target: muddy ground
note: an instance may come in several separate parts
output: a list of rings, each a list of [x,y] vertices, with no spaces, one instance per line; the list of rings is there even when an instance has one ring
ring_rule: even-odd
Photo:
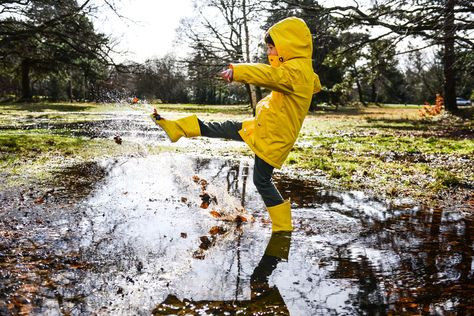
[[[208,315],[289,315],[421,314],[446,315],[474,313],[473,219],[450,209],[426,207],[411,199],[384,200],[359,191],[343,191],[330,188],[316,177],[301,177],[289,172],[278,172],[274,178],[285,198],[291,198],[295,230],[292,234],[272,234],[268,216],[252,182],[252,159],[237,154],[225,155],[218,148],[227,147],[240,151],[243,144],[228,141],[192,139],[180,141],[175,147],[187,149],[181,152],[148,153],[142,146],[137,154],[99,159],[58,168],[52,180],[35,182],[3,190],[0,195],[0,314],[71,315],[148,315]],[[131,142],[169,145],[163,133],[141,116],[119,117],[122,144]],[[118,132],[106,119],[100,135],[83,126],[67,126],[71,131],[83,137],[112,139]],[[208,205],[203,205],[203,189],[209,194]]]

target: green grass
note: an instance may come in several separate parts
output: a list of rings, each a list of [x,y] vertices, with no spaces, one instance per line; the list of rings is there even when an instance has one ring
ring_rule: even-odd
[[[195,113],[223,114],[230,115],[238,115],[247,114],[251,115],[253,110],[247,105],[208,105],[186,104],[159,104],[154,106],[158,111],[161,110],[176,112]]]
[[[362,111],[359,115],[349,115],[317,114],[307,118],[300,137],[303,147],[295,147],[288,160],[292,168],[308,169],[324,175],[333,181],[334,185],[349,189],[371,190],[386,196],[409,196],[421,199],[434,199],[440,191],[472,185],[474,177],[474,142],[472,138],[474,127],[472,121],[424,121],[417,117],[416,110],[407,110],[400,113],[397,109],[384,108],[384,109]],[[472,137],[457,136],[456,131],[463,131]]]
[[[24,131],[10,130],[0,132],[0,167],[6,179],[2,184],[8,186],[25,183],[31,181],[46,180],[53,176],[53,171],[59,168],[63,168],[69,165],[106,158],[110,158],[122,156],[133,155],[140,153],[155,154],[159,152],[172,150],[171,147],[161,146],[143,146],[137,143],[125,142],[118,146],[112,139],[93,139],[63,135],[44,133],[40,130]]]
[[[62,102],[58,103],[0,103],[0,114],[15,114],[33,112],[31,113],[53,112],[60,114],[66,112],[100,112],[111,111],[130,110],[131,108],[128,104],[124,103],[73,103]]]
[[[474,122],[453,120],[442,121],[422,120],[418,114],[419,106],[389,105],[382,107],[356,108],[343,108],[339,111],[320,111],[310,114],[306,119],[297,143],[284,165],[292,170],[306,169],[328,179],[332,186],[342,189],[358,189],[372,191],[388,197],[407,196],[422,200],[435,199],[442,191],[467,187],[474,182],[474,142],[472,137],[464,137],[458,131],[472,135],[474,128]],[[27,179],[45,179],[53,174],[49,171],[66,164],[112,157],[135,155],[139,152],[150,154],[166,151],[187,152],[187,148],[172,146],[148,146],[126,142],[118,146],[112,139],[92,139],[72,136],[67,129],[48,130],[44,129],[24,130],[20,129],[26,120],[45,119],[55,122],[79,122],[105,118],[104,113],[130,111],[130,107],[125,104],[8,104],[0,105],[0,126],[12,128],[0,130],[0,168],[10,184]],[[206,120],[239,120],[252,115],[248,106],[209,106],[186,104],[154,104],[159,111],[172,117],[193,113]],[[234,153],[238,155],[252,155],[251,151],[233,148],[223,148],[214,155]],[[148,113],[154,106],[144,105],[136,108]]]

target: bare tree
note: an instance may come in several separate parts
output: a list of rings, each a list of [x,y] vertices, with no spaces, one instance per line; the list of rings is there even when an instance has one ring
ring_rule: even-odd
[[[190,47],[206,58],[207,62],[213,65],[216,72],[232,62],[252,62],[252,56],[254,56],[257,50],[256,37],[251,35],[252,28],[257,28],[258,14],[261,11],[259,2],[254,0],[207,0],[194,3],[197,13],[194,18],[182,21],[181,31],[189,41]],[[255,89],[247,84],[247,92],[253,109],[256,105]]]

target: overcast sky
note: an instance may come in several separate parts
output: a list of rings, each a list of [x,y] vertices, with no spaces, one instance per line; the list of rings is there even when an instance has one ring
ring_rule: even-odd
[[[154,57],[161,57],[167,53],[173,52],[181,56],[186,50],[185,46],[177,47],[172,47],[176,38],[176,31],[182,18],[192,16],[193,10],[192,0],[121,0],[115,2],[119,12],[125,18],[120,18],[109,9],[105,8],[98,13],[95,21],[95,25],[98,30],[110,36],[118,42],[116,50],[121,51],[122,55],[113,55],[116,62],[122,62],[126,60],[141,62]],[[374,36],[382,30],[372,29],[372,35]],[[102,0],[98,0],[97,3],[104,3]],[[343,0],[331,0],[338,2]]]
[[[173,50],[173,42],[175,38],[176,32],[175,32],[181,18],[192,15],[192,0],[123,0],[117,2],[119,13],[125,17],[125,19],[119,17],[110,10],[101,10],[95,23],[98,30],[111,36],[119,42],[117,49],[121,51],[129,51],[125,55],[115,56],[117,61],[130,60],[142,62],[148,58],[156,57],[160,57]]]

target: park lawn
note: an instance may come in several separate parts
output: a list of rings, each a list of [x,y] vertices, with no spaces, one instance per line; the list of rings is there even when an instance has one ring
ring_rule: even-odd
[[[105,113],[114,113],[124,111],[130,111],[129,107],[122,103],[113,104],[103,103],[70,103],[65,102],[61,103],[14,103],[0,104],[0,126],[18,127],[21,128],[25,123],[51,120],[57,122],[61,121],[66,122],[81,122],[101,119]]]
[[[474,120],[462,120],[449,116],[434,120],[420,119],[418,106],[391,106],[386,107],[354,108],[343,108],[336,112],[317,111],[307,117],[297,142],[282,170],[296,177],[303,174],[322,178],[328,186],[342,190],[351,189],[371,192],[378,196],[391,198],[408,197],[416,200],[436,204],[445,193],[455,191],[465,195],[471,194],[474,186]],[[43,129],[21,129],[22,121],[18,117],[47,115],[46,120],[59,120],[78,121],[90,119],[100,119],[101,116],[130,109],[126,106],[114,104],[32,104],[0,106],[0,140],[0,164],[4,180],[0,185],[9,186],[36,179],[46,180],[53,177],[53,171],[65,165],[86,161],[137,155],[137,144],[127,142],[119,146],[111,139],[70,136],[67,131]],[[206,120],[240,120],[251,115],[248,106],[205,106],[184,104],[180,105],[156,104],[159,112],[178,117],[191,112]],[[163,146],[147,146],[145,151],[149,154],[164,151],[177,151],[186,152],[186,148],[167,145]],[[148,112],[152,107],[143,104],[142,110]],[[217,155],[233,150],[224,148]],[[243,151],[239,153],[251,156],[251,151]]]
[[[358,190],[370,191],[379,196],[390,197],[409,197],[434,203],[447,192],[457,191],[465,197],[471,195],[474,185],[474,121],[457,119],[449,116],[441,120],[422,120],[418,114],[418,108],[393,107],[363,109],[358,113],[319,114],[311,115],[306,119],[299,140],[286,162],[293,168],[311,170],[329,179],[333,186]]]

